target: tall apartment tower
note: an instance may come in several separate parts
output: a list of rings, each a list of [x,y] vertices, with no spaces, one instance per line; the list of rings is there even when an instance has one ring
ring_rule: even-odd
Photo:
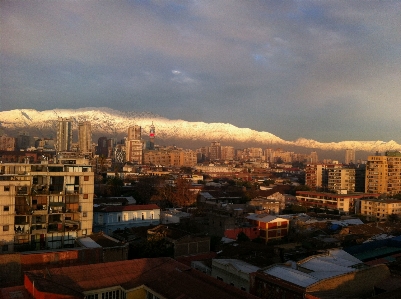
[[[129,162],[138,164],[142,164],[143,162],[143,144],[141,138],[141,127],[136,125],[135,126],[129,127],[128,130],[128,134],[126,142],[126,161]]]
[[[149,148],[150,150],[154,150],[155,146],[154,148],[155,142],[155,127],[152,121],[152,125],[150,126],[149,139]]]
[[[387,152],[386,151],[385,156],[369,156],[367,162],[366,168],[365,187],[365,193],[378,193],[382,194],[393,195],[401,193],[401,152],[397,151]]]
[[[221,158],[221,146],[220,142],[215,141],[213,142],[212,142],[210,147],[209,148],[209,159],[212,161],[216,160],[220,160]]]
[[[345,164],[352,164],[350,163],[354,164],[356,163],[355,156],[355,149],[346,149],[345,152]]]
[[[78,127],[78,148],[79,152],[84,153],[88,153],[92,152],[92,138],[91,123],[87,121],[83,122],[79,122]]]
[[[22,251],[66,248],[74,247],[76,238],[92,234],[93,216],[94,176],[92,168],[87,159],[78,159],[70,157],[65,157],[66,160],[52,164],[0,163],[1,178],[0,183],[0,254]]]
[[[57,137],[56,150],[59,152],[64,152],[71,151],[72,145],[72,120],[68,118],[64,118],[60,117],[58,119],[57,133]]]

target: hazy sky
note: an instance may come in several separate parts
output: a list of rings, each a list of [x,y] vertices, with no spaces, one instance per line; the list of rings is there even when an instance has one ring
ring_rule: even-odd
[[[136,1],[56,0],[0,0],[1,74],[0,111],[27,108],[42,110],[58,108],[105,107],[126,111],[152,112],[168,118],[192,121],[221,122],[272,133],[286,140],[293,140],[302,137],[323,141],[359,140],[394,140],[401,143],[401,1],[336,0],[324,1],[268,1],[238,0],[184,1],[140,0]]]

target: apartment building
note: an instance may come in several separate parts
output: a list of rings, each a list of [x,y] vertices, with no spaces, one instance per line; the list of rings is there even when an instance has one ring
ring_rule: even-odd
[[[58,119],[56,148],[58,152],[66,152],[71,151],[72,147],[72,119],[59,117]]]
[[[93,211],[94,175],[91,165],[84,159],[75,159],[71,157],[59,157],[56,164],[48,164],[46,160],[41,164],[7,163],[0,164],[0,253],[30,250],[51,249],[73,247],[76,237],[92,234]]]
[[[138,164],[142,164],[143,162],[143,147],[144,145],[142,140],[141,139],[141,127],[136,125],[135,126],[129,127],[128,130],[128,134],[125,146],[126,146],[126,161]]]
[[[384,156],[369,156],[367,162],[366,168],[365,187],[365,193],[378,193],[390,195],[401,193],[401,152],[393,151],[395,152],[386,152]]]
[[[306,191],[297,191],[296,194],[298,204],[307,207],[313,207],[333,209],[338,210],[346,214],[355,214],[358,209],[359,201],[366,198],[378,198],[380,194],[368,194],[358,193],[338,194],[322,192]]]
[[[307,164],[305,170],[305,185],[315,190],[323,187],[323,182],[322,180],[323,176],[323,172],[324,166],[321,164]]]
[[[78,148],[79,152],[84,153],[91,153],[92,151],[92,133],[91,124],[88,120],[83,122],[79,122],[78,127]]]
[[[355,192],[355,169],[353,168],[341,167],[334,167],[327,170],[328,178],[327,188],[330,190],[338,192],[345,190],[348,192]]]
[[[190,150],[180,150],[148,150],[144,151],[143,163],[147,165],[151,165],[174,166],[179,166],[177,167],[184,166],[191,167],[197,165],[197,152]]]
[[[401,216],[401,200],[389,199],[361,199],[360,211],[361,215],[366,216],[368,220],[374,220],[383,221],[387,220],[388,216],[394,214]]]
[[[16,150],[16,138],[10,137],[6,135],[2,135],[1,137],[0,135],[0,150],[5,151],[12,151]]]

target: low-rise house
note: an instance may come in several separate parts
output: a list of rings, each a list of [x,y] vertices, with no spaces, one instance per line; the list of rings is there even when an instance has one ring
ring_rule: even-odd
[[[264,239],[265,243],[272,240],[278,240],[288,235],[289,227],[289,220],[281,217],[272,215],[264,214],[250,214],[247,218],[251,225],[258,227],[259,231],[260,238]]]
[[[158,225],[160,222],[160,208],[154,204],[150,204],[146,205],[135,205],[113,206],[104,206],[94,207],[94,220],[93,231],[98,232],[102,231],[109,234],[116,230],[121,230],[128,228],[142,226]]]
[[[256,272],[260,268],[245,262],[241,260],[235,259],[212,259],[212,270],[211,275],[219,280],[236,287],[244,291],[249,292],[250,288],[250,273]]]

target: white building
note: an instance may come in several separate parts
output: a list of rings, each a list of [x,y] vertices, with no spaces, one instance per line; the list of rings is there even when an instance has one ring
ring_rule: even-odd
[[[160,224],[160,208],[154,204],[149,204],[147,205],[136,205],[114,206],[100,206],[94,208],[93,225],[93,231],[98,232],[102,231],[109,234],[116,230],[120,229],[122,230],[126,228],[143,226],[156,225]]]

